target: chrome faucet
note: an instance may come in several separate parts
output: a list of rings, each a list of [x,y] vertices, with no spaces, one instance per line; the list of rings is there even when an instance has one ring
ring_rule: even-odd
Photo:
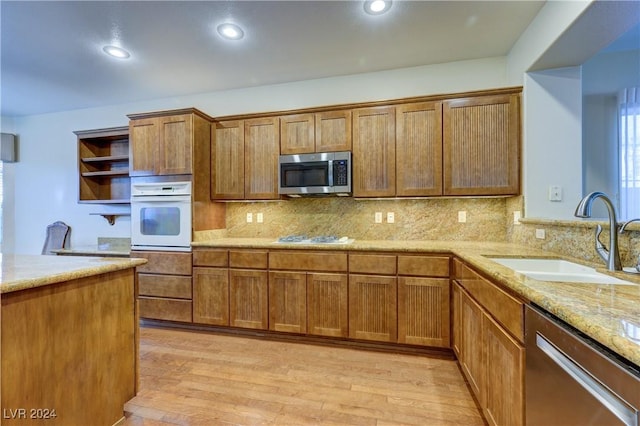
[[[605,261],[608,270],[615,271],[620,271],[622,268],[619,254],[618,239],[618,225],[614,206],[610,199],[602,192],[592,192],[583,198],[579,203],[575,212],[575,217],[587,218],[591,217],[591,208],[594,201],[599,198],[606,204],[609,217],[610,234],[609,239],[609,250],[601,243],[599,238],[602,231],[602,225],[597,225],[595,232],[595,249],[599,256]]]

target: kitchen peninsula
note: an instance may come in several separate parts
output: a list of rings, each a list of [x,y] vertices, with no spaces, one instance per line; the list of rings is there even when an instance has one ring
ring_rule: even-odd
[[[135,301],[134,268],[145,263],[144,259],[129,259],[58,256],[2,255],[0,259],[1,277],[1,380],[2,424],[9,425],[46,424],[51,425],[91,424],[113,425],[123,417],[123,404],[137,394],[137,311]]]

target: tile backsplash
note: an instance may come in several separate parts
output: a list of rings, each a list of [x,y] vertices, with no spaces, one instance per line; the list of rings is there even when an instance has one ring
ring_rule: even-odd
[[[466,240],[505,241],[507,236],[507,218],[512,218],[506,211],[506,198],[463,198],[364,200],[349,198],[307,198],[270,202],[255,202],[227,203],[226,213],[227,237],[274,237],[303,234],[310,236],[321,235],[334,235],[367,240]],[[381,212],[383,223],[375,223],[375,212]],[[394,223],[387,223],[387,215],[391,211],[394,216]],[[465,212],[466,222],[459,222],[459,212]],[[263,223],[257,223],[258,213],[262,213]],[[247,223],[247,213],[252,215],[252,223]]]

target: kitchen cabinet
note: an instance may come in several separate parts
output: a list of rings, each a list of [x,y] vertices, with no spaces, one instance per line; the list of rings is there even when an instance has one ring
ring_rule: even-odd
[[[141,318],[165,320],[184,322],[192,322],[192,254],[183,252],[138,251],[132,251],[131,257],[148,259],[148,263],[137,267],[137,296]]]
[[[397,258],[394,254],[381,255],[358,253],[349,255],[349,290],[348,294],[349,306],[349,337],[355,339],[392,342],[397,342]]]
[[[352,145],[352,134],[351,130],[352,120],[350,110],[339,110],[314,113],[294,114],[280,117],[280,154],[296,154],[320,152],[351,151]]]
[[[395,113],[395,107],[384,106],[380,107],[366,108],[353,110],[353,183],[352,188],[354,197],[392,197],[396,195],[396,186]]]
[[[315,335],[337,337],[348,337],[348,299],[347,254],[342,252],[287,251],[277,251],[269,252],[269,268],[274,274],[274,279],[290,278],[289,286],[285,288],[275,280],[273,290],[274,301],[271,305],[272,317],[279,318],[285,318],[290,309],[297,309],[291,315],[295,318],[302,318],[301,305],[297,308],[285,307],[280,301],[287,296],[285,292],[295,292],[294,300],[301,303],[303,275],[306,283],[306,328],[308,334]],[[300,275],[287,274],[283,275],[278,274],[286,271],[294,272]],[[301,326],[301,321],[297,320],[299,324],[292,324],[296,326]]]
[[[245,196],[245,143],[244,120],[217,122],[212,125],[211,176],[211,199],[228,200],[242,200]]]
[[[519,94],[509,94],[489,95],[447,100],[443,105],[444,185],[444,195],[517,195],[520,190],[520,115]]]
[[[79,131],[73,132],[77,135],[78,149],[78,170],[79,184],[78,203],[119,204],[130,204],[129,149],[129,127],[116,127],[114,128]]]
[[[272,199],[278,199],[278,182],[279,136],[279,125],[277,117],[254,119],[245,121],[245,199],[257,200]]]
[[[398,255],[398,343],[447,348],[450,348],[450,307],[449,256]]]
[[[210,124],[211,118],[194,108],[187,109],[127,115],[130,119],[129,130],[130,135],[129,154],[131,162],[130,176],[178,175],[187,174],[194,174],[204,167],[208,167],[211,132]]]
[[[225,121],[216,122],[213,126],[214,135],[211,140],[212,147],[211,164],[211,200],[255,200],[278,199],[278,175],[279,139],[280,135],[278,117]]]
[[[307,331],[307,274],[303,272],[275,271],[269,271],[269,329],[275,331],[305,334]]]
[[[268,282],[267,261],[267,251],[259,250],[229,250],[229,295],[230,325],[236,327],[268,330]]]
[[[462,369],[482,409],[487,422],[491,425],[524,425],[524,364],[525,356],[523,340],[524,336],[524,303],[507,293],[498,286],[480,275],[470,268],[456,260],[455,265],[456,280],[453,284],[455,293],[459,298],[460,313],[454,313],[454,336],[459,336],[458,345],[458,359]]]
[[[218,325],[229,326],[229,284],[228,251],[215,249],[195,249],[193,253],[193,321],[195,323]]]
[[[421,103],[401,104],[396,107],[396,184],[396,196],[437,196],[442,194],[442,102],[423,102]]]

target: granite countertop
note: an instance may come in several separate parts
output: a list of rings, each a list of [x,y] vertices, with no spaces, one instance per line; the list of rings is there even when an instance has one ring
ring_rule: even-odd
[[[54,253],[61,255],[90,256],[113,257],[128,257],[130,254],[130,247],[124,248],[103,248],[100,246],[96,245],[94,246],[80,246],[69,249],[64,249],[50,250]]]
[[[135,267],[147,263],[145,259],[85,257],[37,255],[13,255],[1,254],[0,259],[0,293],[7,293],[66,281]]]
[[[275,238],[221,238],[212,240],[193,242],[192,247],[231,248],[339,250],[350,251],[380,251],[449,253],[458,257],[522,298],[543,308],[575,328],[636,365],[640,367],[640,276],[621,272],[612,274],[618,278],[633,282],[639,285],[628,285],[565,283],[540,281],[529,278],[491,260],[490,257],[529,257],[560,258],[594,267],[600,272],[607,273],[601,264],[593,264],[542,250],[509,243],[453,241],[372,241],[356,240],[348,244],[318,244],[278,243]]]

